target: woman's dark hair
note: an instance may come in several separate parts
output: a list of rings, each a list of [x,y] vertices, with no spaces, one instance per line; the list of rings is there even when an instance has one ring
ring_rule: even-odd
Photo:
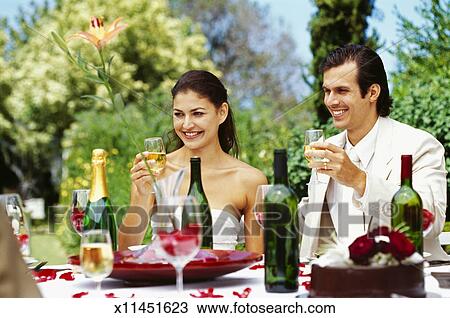
[[[328,54],[321,66],[321,70],[322,74],[329,69],[342,65],[348,62],[355,62],[357,67],[357,80],[360,90],[361,96],[363,97],[367,94],[369,87],[373,84],[378,84],[381,88],[380,94],[376,103],[377,111],[378,115],[385,117],[389,115],[392,104],[392,98],[390,97],[386,74],[383,63],[379,55],[369,47],[361,45],[349,44],[342,47],[337,48]]]
[[[207,99],[218,109],[223,103],[227,103],[229,105],[227,93],[226,89],[220,80],[210,72],[202,70],[190,70],[182,75],[171,90],[173,100],[177,94],[192,91],[196,93],[200,96]],[[227,118],[225,120],[219,127],[218,133],[220,146],[225,153],[230,153],[230,149],[235,157],[238,157],[239,149],[235,126],[233,118],[233,114],[230,106],[229,106]],[[182,147],[183,143],[173,129],[169,134],[168,149],[173,151]]]

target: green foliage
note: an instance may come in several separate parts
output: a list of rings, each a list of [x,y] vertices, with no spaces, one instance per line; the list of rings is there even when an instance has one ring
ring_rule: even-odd
[[[375,0],[313,0],[318,9],[309,22],[309,28],[311,35],[311,40],[310,47],[313,57],[310,67],[310,73],[312,77],[310,82],[310,86],[315,93],[321,91],[321,82],[320,65],[329,52],[338,47],[349,43],[358,44],[364,44],[375,49],[378,45],[378,36],[374,29],[369,37],[367,33],[368,24],[367,20],[373,13]],[[316,96],[313,101],[316,106],[320,123],[325,124],[330,116],[322,101],[319,96]]]
[[[84,78],[83,72],[72,67],[59,47],[50,40],[50,31],[56,31],[64,37],[81,30],[88,30],[90,15],[104,16],[106,26],[121,15],[130,26],[104,50],[115,55],[111,69],[113,89],[120,92],[126,104],[134,102],[142,104],[147,93],[158,89],[166,91],[180,75],[188,69],[195,68],[214,69],[205,49],[206,39],[192,24],[189,20],[173,18],[165,0],[144,1],[136,0],[125,1],[113,0],[106,2],[96,1],[58,0],[53,8],[45,10],[40,7],[34,9],[39,19],[23,19],[17,28],[3,26],[0,32],[0,61],[2,69],[0,100],[0,131],[8,149],[1,154],[10,158],[9,165],[15,164],[22,178],[22,183],[30,187],[27,191],[36,196],[44,196],[49,204],[55,203],[59,189],[62,147],[61,143],[66,130],[76,121],[76,116],[84,112],[112,112],[112,107],[102,102],[79,98],[85,95],[107,96],[107,91],[95,81]],[[68,46],[75,52],[79,51],[91,66],[100,64],[98,54],[92,46],[82,41],[73,41]],[[155,113],[151,117],[160,111],[161,106],[155,103],[148,103]],[[5,34],[9,34],[8,51],[3,50]],[[52,183],[43,187],[42,180]],[[2,83],[9,83],[4,90]],[[52,194],[44,195],[49,190]]]
[[[285,109],[295,104],[297,99],[305,89],[300,73],[300,59],[296,54],[296,44],[290,32],[282,22],[273,18],[270,14],[268,6],[264,6],[255,1],[247,0],[195,0],[168,0],[176,16],[187,16],[199,24],[208,41],[209,54],[217,69],[222,72],[224,81],[232,96],[241,102],[239,106],[253,106],[258,98],[264,97],[271,100],[271,108],[281,110]]]
[[[444,226],[443,232],[450,232],[450,222],[446,222]],[[445,247],[444,245],[444,251],[445,249],[446,253],[450,254],[450,245],[446,245]]]
[[[0,132],[7,137],[9,153],[17,157],[12,160],[22,173],[24,183],[31,185],[34,195],[41,196],[47,191],[59,193],[59,203],[69,204],[71,191],[77,188],[87,188],[90,184],[90,159],[92,148],[104,148],[109,152],[108,183],[113,203],[117,205],[128,204],[130,186],[129,171],[132,161],[139,149],[134,146],[127,131],[138,141],[152,135],[160,135],[170,124],[163,105],[168,105],[168,100],[162,92],[167,92],[177,78],[188,69],[199,68],[214,70],[213,64],[208,58],[205,46],[207,38],[187,19],[179,19],[172,16],[166,2],[162,0],[145,1],[135,0],[126,1],[112,0],[107,2],[66,0],[58,0],[52,9],[33,8],[39,19],[23,19],[16,29],[4,25],[0,32],[0,66],[5,66],[0,83],[8,83],[9,90],[5,89],[0,94]],[[68,46],[54,33],[52,37],[50,32],[55,31],[63,37],[88,28],[91,15],[104,16],[106,27],[115,18],[122,16],[129,27],[102,51],[107,56],[114,54],[113,64],[107,59],[107,71],[112,73],[110,80],[98,65],[103,65],[94,47],[86,42],[73,40]],[[56,231],[68,250],[77,248],[79,238],[62,226]],[[114,96],[115,110],[111,102],[105,103],[105,99],[111,100],[108,87],[102,84],[107,80],[111,83],[112,91],[121,93]],[[10,34],[9,51],[4,50],[6,34]],[[52,175],[52,184],[41,187],[39,180],[49,180]],[[55,203],[54,197],[45,196],[48,205]],[[121,116],[131,125],[128,131]],[[68,48],[73,52],[67,59]],[[86,70],[93,70],[93,74],[86,74]],[[70,63],[82,66],[78,69]]]
[[[450,109],[449,105],[450,95],[448,88],[450,84],[450,56],[447,51],[450,46],[450,2],[434,0],[430,2],[423,1],[418,11],[424,19],[424,25],[418,26],[399,14],[400,22],[400,33],[405,39],[396,50],[400,66],[398,71],[393,76],[393,90],[394,106],[391,117],[415,127],[425,130],[432,134],[445,146],[446,170],[450,171]],[[450,181],[450,176],[447,176],[447,185]],[[449,197],[449,188],[447,188],[447,197]],[[446,216],[450,215],[448,207]]]
[[[277,148],[287,148],[291,134],[291,130],[287,126],[285,122],[275,120],[276,113],[271,107],[270,100],[260,99],[255,99],[255,106],[251,109],[234,109],[235,113],[235,120],[240,148],[240,154],[239,159],[263,171],[266,176],[271,177],[273,173],[273,150]]]

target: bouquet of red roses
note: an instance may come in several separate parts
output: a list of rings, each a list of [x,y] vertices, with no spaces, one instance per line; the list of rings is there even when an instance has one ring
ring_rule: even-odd
[[[396,230],[391,230],[384,225],[373,230],[367,234],[359,237],[348,247],[350,259],[356,264],[361,265],[377,264],[382,265],[396,265],[399,263],[412,256],[416,252],[415,247],[412,242],[408,239],[406,235]]]

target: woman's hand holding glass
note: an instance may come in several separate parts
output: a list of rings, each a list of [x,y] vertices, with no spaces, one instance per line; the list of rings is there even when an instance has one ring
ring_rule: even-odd
[[[162,172],[165,167],[166,161],[166,154],[162,138],[158,137],[146,138],[144,142],[145,151],[137,154],[134,160],[133,166],[130,171],[132,183],[135,188],[138,192],[140,196],[146,196],[153,192],[153,183],[156,177]]]

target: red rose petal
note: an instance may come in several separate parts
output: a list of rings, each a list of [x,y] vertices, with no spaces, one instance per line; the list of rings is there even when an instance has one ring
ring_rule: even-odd
[[[200,294],[196,295],[191,293],[190,296],[196,298],[223,298],[224,296],[222,295],[214,294],[214,288],[208,288],[207,291],[198,290],[196,291]]]
[[[48,281],[53,280],[56,278],[56,274],[58,270],[54,269],[42,269],[38,271],[33,271],[32,273],[36,282],[39,283],[45,282]]]
[[[299,271],[299,277],[311,277],[311,273],[307,274],[304,274],[304,271]]]
[[[71,281],[75,280],[75,278],[73,274],[73,272],[67,272],[62,274],[61,274],[59,278],[60,279],[66,280],[67,281]]]
[[[80,298],[85,296],[88,295],[88,292],[79,292],[81,293],[77,293],[73,295],[72,294],[72,298]]]
[[[257,264],[252,266],[248,269],[252,270],[256,270],[259,269],[264,268],[264,265],[262,264]]]
[[[161,231],[157,233],[159,237],[161,246],[168,255],[175,256],[188,255],[195,249],[199,246],[199,237],[200,227],[196,226],[189,226],[181,230],[175,230],[171,232],[167,232]]]
[[[249,293],[250,295],[251,289],[252,288],[247,287],[247,289],[246,287],[242,293],[236,292],[238,291],[233,291],[233,295],[238,297],[239,298],[248,298]]]
[[[309,281],[304,281],[306,282],[302,282],[301,285],[308,291],[310,290],[311,286],[311,282]]]

